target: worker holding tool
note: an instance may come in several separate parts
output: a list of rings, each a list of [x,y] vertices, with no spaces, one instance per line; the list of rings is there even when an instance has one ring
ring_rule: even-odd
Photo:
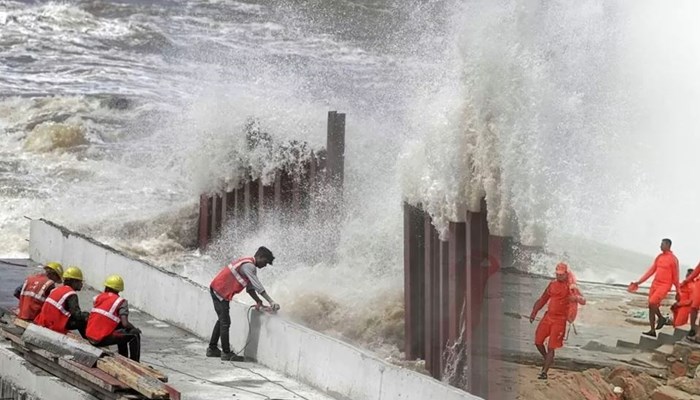
[[[535,343],[536,347],[544,359],[544,365],[537,379],[547,379],[547,374],[554,361],[555,350],[563,346],[567,322],[572,322],[575,317],[574,308],[586,304],[586,300],[581,294],[575,283],[575,278],[566,263],[559,263],[555,268],[556,279],[550,282],[539,299],[534,304],[530,318],[530,324],[534,321],[539,311],[547,304],[548,308],[537,327],[535,335]],[[545,341],[547,341],[547,348],[545,348]]]
[[[206,357],[219,357],[225,361],[244,361],[244,357],[231,352],[229,339],[230,317],[230,302],[234,296],[246,289],[248,293],[256,303],[255,309],[260,309],[263,305],[257,293],[266,299],[273,311],[277,311],[280,307],[267,293],[257,276],[257,270],[273,264],[274,257],[271,251],[265,247],[260,247],[253,257],[238,258],[222,268],[212,281],[210,285],[210,292],[218,319],[213,329],[209,345],[206,353]],[[217,348],[220,338],[222,349]]]
[[[63,269],[61,264],[57,262],[49,262],[43,266],[44,272],[32,275],[26,278],[22,286],[17,288],[14,293],[14,296],[19,299],[19,308],[18,317],[23,320],[32,322],[39,313],[47,297],[57,284],[61,282],[61,277],[63,273]]]
[[[677,293],[680,293],[679,272],[679,265],[678,260],[671,250],[672,243],[670,239],[666,238],[661,241],[660,249],[661,253],[656,258],[653,264],[639,280],[630,284],[631,291],[634,291],[643,283],[653,275],[654,277],[649,293],[648,301],[650,329],[648,332],[643,332],[644,335],[656,337],[656,331],[664,327],[669,321],[661,314],[660,309],[661,302],[667,295],[674,285]]]
[[[141,331],[130,323],[128,318],[129,312],[127,300],[118,295],[124,290],[124,280],[118,275],[112,275],[107,277],[104,283],[104,292],[95,297],[94,305],[89,315],[86,331],[86,336],[94,346],[101,347],[117,345],[119,354],[138,362],[140,358],[140,337]]]
[[[686,279],[680,285],[680,290],[676,298],[676,302],[670,307],[673,314],[673,327],[679,327],[688,323],[689,315],[690,314],[693,300],[692,296],[694,291],[695,283],[694,281],[687,281],[687,279],[693,273],[693,269],[687,269]],[[691,321],[691,326],[694,325]]]
[[[82,337],[86,339],[86,329],[89,313],[81,311],[77,294],[83,287],[83,276],[82,271],[77,267],[70,265],[63,274],[63,285],[53,290],[47,298],[38,316],[35,318],[34,323],[60,333],[64,334],[71,330],[78,330]]]
[[[693,270],[691,274],[687,276],[681,284],[681,287],[689,284],[693,286],[693,289],[691,293],[690,318],[690,322],[691,328],[688,334],[688,338],[695,339],[697,332],[697,327],[698,309],[700,309],[700,282],[698,281],[700,276],[700,262]]]

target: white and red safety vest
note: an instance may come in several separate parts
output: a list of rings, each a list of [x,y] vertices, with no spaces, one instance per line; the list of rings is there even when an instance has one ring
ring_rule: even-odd
[[[213,291],[227,301],[231,301],[234,295],[244,290],[248,286],[249,281],[245,275],[240,272],[240,268],[243,264],[248,263],[255,264],[255,257],[244,257],[233,261],[228,265],[222,268],[212,281],[210,286]]]
[[[120,323],[121,319],[119,315],[119,309],[125,300],[116,293],[108,292],[103,292],[95,298],[94,305],[89,315],[87,324],[86,333],[87,338],[93,341],[98,342],[113,333]]]
[[[35,319],[34,323],[60,333],[68,333],[66,326],[70,317],[70,313],[66,306],[66,302],[69,297],[77,294],[70,286],[64,285],[53,290],[46,300],[40,312]]]
[[[18,317],[23,320],[29,321],[33,321],[40,311],[47,297],[49,289],[56,283],[53,280],[49,279],[47,275],[43,273],[29,276],[25,281],[21,289],[19,301],[19,308]]]

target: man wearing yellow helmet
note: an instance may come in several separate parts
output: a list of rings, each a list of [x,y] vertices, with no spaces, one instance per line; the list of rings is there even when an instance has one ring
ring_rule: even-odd
[[[28,321],[33,321],[39,313],[47,297],[55,287],[57,283],[60,283],[63,272],[61,264],[56,262],[50,262],[43,266],[44,272],[32,275],[27,278],[21,287],[16,288],[14,296],[19,299],[19,307],[18,318]]]
[[[83,273],[78,267],[72,266],[65,270],[63,277],[64,284],[52,291],[46,300],[38,316],[35,318],[34,323],[60,333],[66,333],[70,330],[78,330],[83,337],[86,338],[85,331],[89,313],[81,311],[77,294],[83,287]]]
[[[117,345],[119,354],[138,362],[140,358],[140,335],[141,331],[130,323],[128,317],[129,312],[127,301],[118,294],[124,290],[124,281],[119,275],[112,275],[107,277],[104,283],[105,288],[103,292],[95,298],[93,307],[88,318],[86,335],[92,344],[98,347]]]

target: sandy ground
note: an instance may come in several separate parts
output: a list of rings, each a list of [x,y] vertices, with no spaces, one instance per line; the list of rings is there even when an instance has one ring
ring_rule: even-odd
[[[547,381],[536,379],[541,367],[523,365],[512,363],[503,362],[500,366],[495,367],[490,372],[502,378],[499,383],[502,391],[502,398],[496,400],[529,400],[537,396],[534,394],[542,391],[541,390],[557,380],[573,374],[577,374],[577,372],[568,371],[556,369],[550,369]]]

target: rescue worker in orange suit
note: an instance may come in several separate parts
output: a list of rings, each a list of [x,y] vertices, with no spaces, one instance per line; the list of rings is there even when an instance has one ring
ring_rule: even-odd
[[[257,277],[257,269],[261,269],[274,262],[274,257],[271,251],[265,247],[260,247],[253,257],[240,258],[223,267],[211,282],[210,291],[215,311],[218,319],[213,329],[209,345],[206,353],[206,357],[219,357],[225,361],[244,361],[244,357],[237,355],[231,351],[229,338],[230,320],[230,302],[234,295],[246,290],[256,303],[256,308],[260,308],[263,304],[259,297],[258,293],[267,300],[273,310],[279,310],[279,305],[269,296]],[[221,342],[221,351],[218,347],[219,338]]]
[[[650,331],[642,333],[645,335],[656,337],[656,330],[663,328],[668,322],[666,318],[661,315],[660,308],[661,303],[674,285],[678,294],[680,293],[679,272],[679,265],[678,260],[671,250],[672,241],[666,238],[661,241],[660,249],[663,252],[657,256],[653,264],[643,276],[637,281],[631,284],[637,287],[643,283],[653,275],[654,277],[649,294],[648,300]]]
[[[688,334],[689,338],[695,338],[697,333],[697,327],[698,309],[700,309],[700,282],[697,281],[700,276],[700,262],[695,268],[691,274],[681,283],[681,288],[684,285],[689,284],[693,285],[693,290],[691,294],[690,317],[690,322],[691,328]]]
[[[563,346],[567,322],[570,316],[572,306],[584,305],[586,301],[570,278],[568,265],[560,262],[555,268],[556,279],[550,282],[539,299],[534,304],[530,318],[530,324],[534,321],[539,311],[547,304],[548,308],[542,319],[538,324],[535,335],[535,345],[544,360],[543,368],[538,376],[539,379],[547,379],[547,374],[554,361],[555,350]],[[545,348],[545,340],[547,340],[547,348]]]
[[[78,267],[72,266],[65,270],[63,274],[63,285],[53,290],[50,294],[42,307],[41,311],[34,321],[34,323],[60,333],[64,334],[71,330],[77,330],[83,338],[86,338],[86,326],[89,313],[81,311],[77,294],[83,287],[83,273]]]
[[[680,284],[680,292],[677,294],[676,301],[671,307],[671,311],[673,312],[673,326],[676,327],[682,326],[688,323],[689,315],[691,312],[691,308],[693,300],[692,298],[695,285],[695,282],[691,281],[687,282],[685,281]],[[687,271],[686,278],[692,275],[693,269],[688,269]]]
[[[23,320],[32,322],[39,313],[46,299],[57,284],[61,282],[61,277],[63,273],[62,264],[55,262],[50,262],[43,266],[44,272],[32,275],[27,277],[23,285],[15,289],[14,296],[19,299],[19,308],[18,317]]]
[[[140,358],[140,335],[141,331],[130,323],[128,318],[129,312],[127,300],[118,295],[124,290],[124,281],[119,275],[111,275],[104,281],[105,291],[95,297],[94,304],[88,319],[86,331],[86,336],[95,347],[103,347],[117,344],[119,354],[138,362]]]

